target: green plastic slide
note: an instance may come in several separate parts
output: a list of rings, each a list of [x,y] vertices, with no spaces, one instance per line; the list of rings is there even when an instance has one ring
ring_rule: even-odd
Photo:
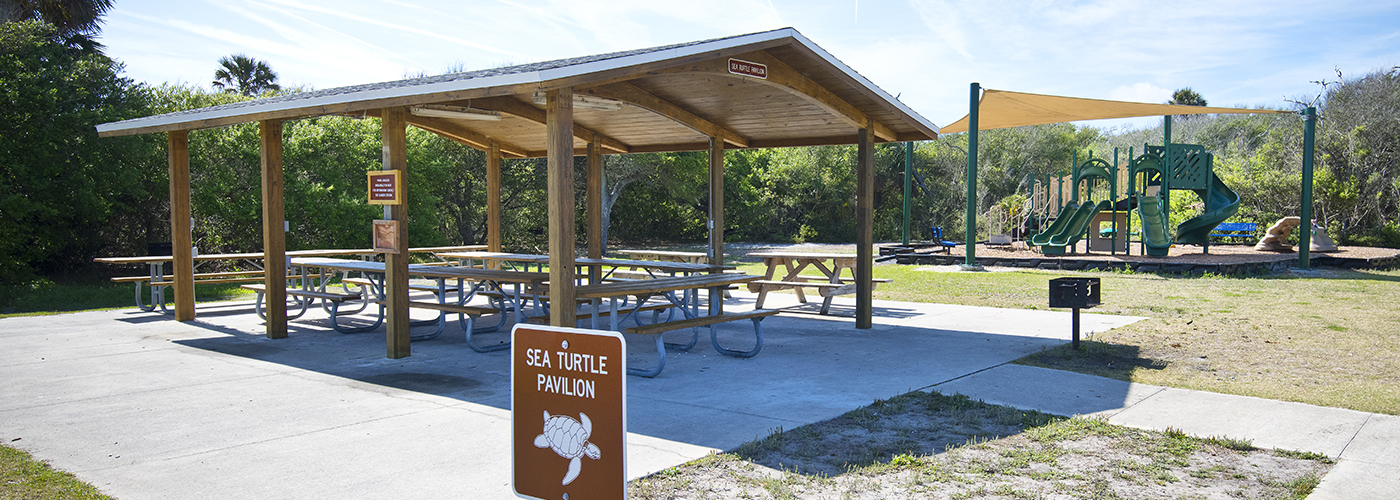
[[[1109,210],[1113,204],[1109,201],[1105,200],[1096,204],[1091,201],[1087,201],[1072,214],[1067,214],[1066,221],[1059,231],[1049,237],[1047,242],[1042,245],[1042,252],[1048,255],[1061,255],[1066,252],[1066,248],[1075,244],[1082,238],[1093,219],[1100,211]]]
[[[1146,248],[1146,253],[1151,256],[1167,256],[1171,245],[1167,233],[1167,221],[1161,209],[1161,199],[1154,195],[1138,195],[1138,211],[1142,227],[1143,241]]]
[[[1067,203],[1053,222],[1040,233],[1033,236],[1029,240],[1032,246],[1041,246],[1047,244],[1053,236],[1063,229],[1065,225],[1079,209],[1079,204],[1074,201]]]
[[[1209,185],[1211,189],[1194,190],[1201,199],[1205,201],[1206,211],[1201,215],[1185,221],[1177,227],[1177,243],[1184,244],[1205,245],[1209,243],[1209,236],[1217,225],[1235,215],[1238,211],[1240,200],[1240,196],[1223,183],[1220,178],[1212,173],[1212,181]]]

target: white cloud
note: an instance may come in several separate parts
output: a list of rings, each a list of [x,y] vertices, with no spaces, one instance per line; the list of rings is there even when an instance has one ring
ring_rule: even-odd
[[[1163,103],[1171,99],[1173,91],[1155,86],[1151,84],[1139,82],[1129,86],[1121,86],[1114,89],[1109,93],[1108,99],[1113,100],[1154,103]]]

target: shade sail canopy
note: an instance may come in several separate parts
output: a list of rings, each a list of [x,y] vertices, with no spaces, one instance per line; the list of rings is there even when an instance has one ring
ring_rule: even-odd
[[[581,149],[597,133],[608,154],[707,149],[709,136],[721,136],[731,149],[856,143],[856,129],[870,127],[879,142],[927,140],[937,136],[937,127],[790,27],[771,31],[660,47],[396,81],[288,94],[243,102],[98,125],[100,135],[109,136],[206,128],[271,119],[281,120],[332,114],[376,117],[382,108],[397,106],[414,108],[408,123],[482,150],[495,141],[506,158],[539,157],[545,154],[543,92],[569,86],[575,95],[575,148]]]
[[[1288,111],[1159,104],[1079,98],[986,89],[981,98],[978,111],[978,130],[984,130],[1088,120],[1174,115],[1277,113],[1289,113]],[[940,129],[941,133],[958,133],[968,131],[968,116]]]

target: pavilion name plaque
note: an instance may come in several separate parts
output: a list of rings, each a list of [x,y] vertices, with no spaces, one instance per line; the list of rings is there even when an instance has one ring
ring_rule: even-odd
[[[730,58],[728,61],[728,70],[730,73],[762,79],[767,79],[768,68],[767,65],[738,59]]]
[[[368,182],[368,203],[376,205],[395,205],[402,204],[402,171],[396,170],[387,170],[383,171],[373,171],[367,172]]]
[[[535,325],[517,324],[512,331],[511,355],[513,488],[518,497],[545,500],[626,499],[626,356],[624,339],[618,332]]]

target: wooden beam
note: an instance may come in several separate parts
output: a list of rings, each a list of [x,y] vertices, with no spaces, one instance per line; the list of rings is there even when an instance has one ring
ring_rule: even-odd
[[[287,337],[286,274],[285,239],[284,222],[285,218],[284,203],[283,126],[281,120],[266,120],[259,123],[264,266],[264,308],[266,324],[266,337],[274,339]]]
[[[566,88],[546,91],[546,141],[548,154],[547,159],[547,199],[550,281],[549,292],[552,305],[550,309],[550,325],[562,327],[576,327],[574,244],[575,240],[573,120],[573,108],[572,89]]]
[[[435,133],[477,149],[485,151],[491,148],[491,143],[495,141],[502,154],[507,156],[520,157],[526,157],[526,150],[516,145],[493,139],[486,135],[471,129],[453,120],[442,118],[415,116],[411,114],[406,117],[406,122],[419,128]]]
[[[873,241],[874,187],[874,144],[871,131],[867,128],[863,128],[858,131],[857,159],[856,172],[857,182],[856,199],[857,255],[855,271],[856,291],[856,329],[868,329],[872,327],[873,304]]]
[[[408,194],[405,183],[401,197],[401,203],[396,205],[386,205],[387,219],[398,221],[395,237],[397,253],[385,253],[385,292],[387,301],[386,308],[386,356],[392,360],[410,356],[409,285],[408,266],[409,258],[406,234]],[[396,107],[381,109],[382,137],[382,169],[404,171],[403,179],[407,180],[406,127],[409,114],[407,108]]]
[[[489,251],[496,252],[502,252],[501,203],[501,154],[498,142],[492,140],[487,151],[486,171],[487,199],[487,243]]]
[[[761,50],[737,55],[734,57],[768,65],[767,79],[761,79],[729,73],[727,59],[714,59],[657,71],[652,74],[674,74],[701,73],[742,79],[783,89],[812,103],[823,107],[844,119],[855,128],[871,127],[875,136],[885,141],[897,141],[898,135],[888,127],[877,122],[853,105],[845,101],[816,82],[803,75],[766,51]],[[649,76],[640,73],[637,77]]]
[[[192,249],[188,130],[171,130],[168,135],[169,179],[171,214],[172,267],[174,286],[175,317],[177,321],[189,321],[195,319]]]
[[[730,129],[707,120],[681,106],[652,94],[629,82],[621,82],[588,89],[581,91],[597,96],[626,102],[661,115],[707,136],[720,136],[725,141],[740,147],[748,147],[749,142],[748,138]]]
[[[546,121],[545,111],[528,102],[523,101],[516,97],[495,97],[493,98],[454,102],[449,104],[462,105],[468,105],[475,108],[501,112],[544,125]],[[617,153],[631,153],[631,146],[616,139],[575,123],[574,128],[574,137],[587,141],[592,141],[596,138],[601,142],[603,147]]]

